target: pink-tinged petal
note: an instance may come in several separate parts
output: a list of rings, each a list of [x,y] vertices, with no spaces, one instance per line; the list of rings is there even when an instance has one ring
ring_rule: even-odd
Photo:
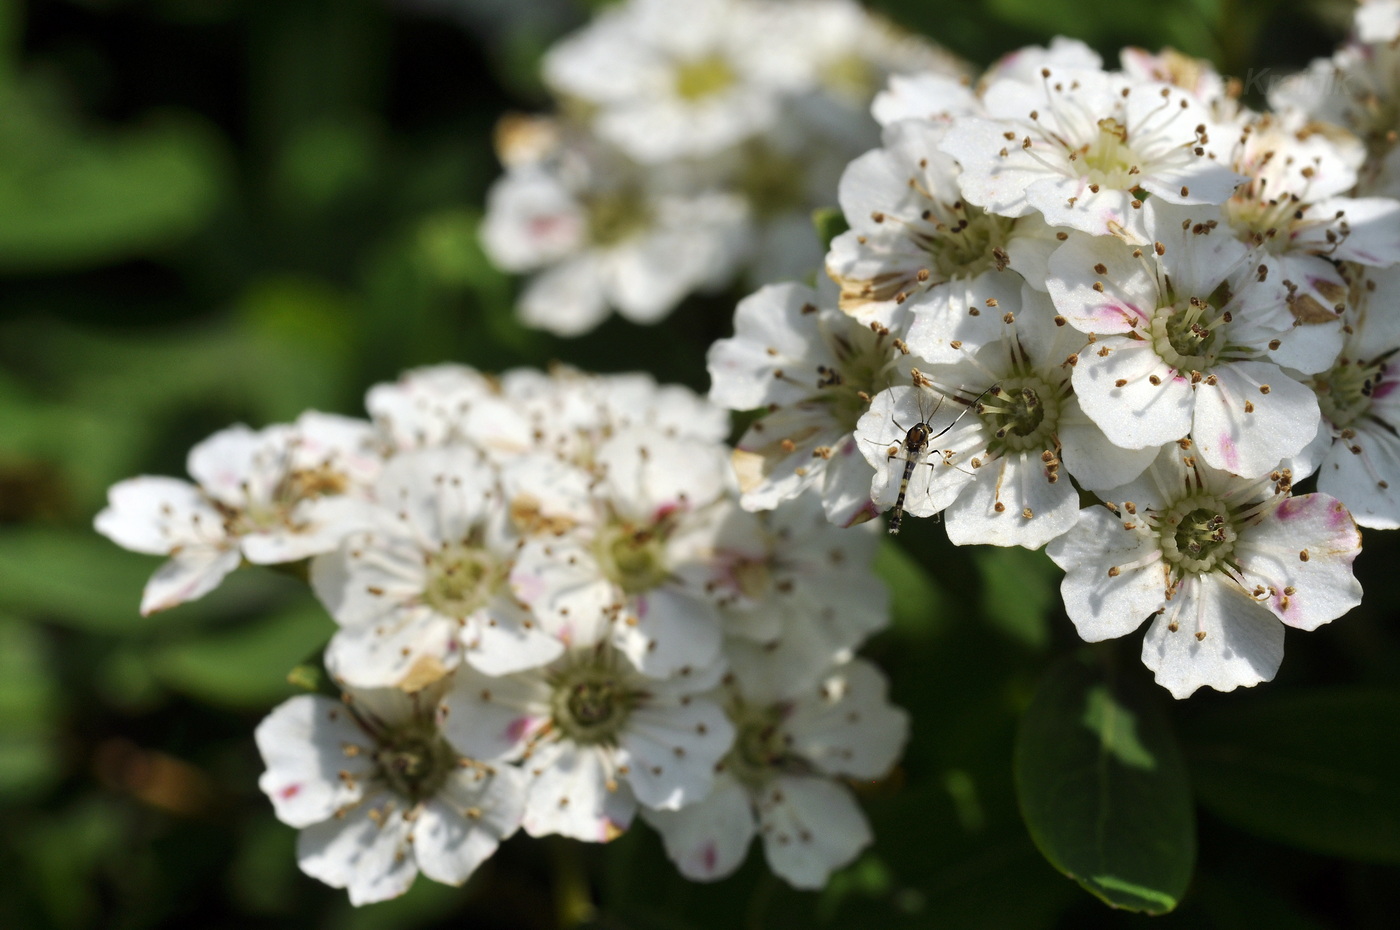
[[[763,791],[758,802],[759,818],[765,854],[771,869],[797,889],[818,889],[824,886],[832,871],[851,862],[873,839],[868,823],[849,789],[823,777],[780,776]]]
[[[454,677],[450,690],[444,695],[439,713],[440,727],[444,736],[462,755],[478,760],[517,759],[525,752],[529,744],[550,721],[549,705],[551,690],[542,672],[533,671],[497,678],[482,674],[467,666],[462,666]]]
[[[1095,642],[1126,635],[1139,627],[1144,619],[1166,603],[1166,580],[1156,538],[1141,520],[1135,521],[1132,529],[1125,528],[1124,522],[1103,507],[1084,508],[1074,529],[1047,544],[1047,555],[1067,573],[1060,586],[1067,613],[1084,641]]]
[[[259,787],[271,800],[279,820],[300,828],[333,817],[338,810],[361,800],[372,774],[374,744],[342,703],[319,695],[298,695],[280,704],[255,728],[255,741],[267,768],[259,780]],[[346,772],[352,777],[344,778],[339,773]]]
[[[749,791],[729,773],[720,773],[711,791],[704,799],[677,810],[642,810],[642,818],[654,827],[661,836],[668,856],[686,878],[696,881],[714,881],[730,875],[741,865],[756,830],[755,816]]]
[[[1332,441],[1318,472],[1318,490],[1336,497],[1346,505],[1359,525],[1377,529],[1400,529],[1400,438],[1382,425],[1363,424],[1350,439]],[[1329,426],[1327,439],[1332,440]],[[1393,381],[1382,386],[1393,387]]]
[[[608,842],[625,832],[636,813],[637,803],[626,783],[618,781],[618,775],[605,750],[598,747],[582,747],[562,742],[542,746],[529,760],[530,771],[536,773],[528,788],[527,802],[522,824],[526,832],[535,837],[557,834],[589,842]]]
[[[236,549],[205,548],[186,548],[158,568],[145,587],[140,608],[142,615],[149,615],[200,598],[218,586],[222,579],[239,567],[242,558]]]
[[[1052,276],[1045,284],[1056,310],[1071,325],[1085,333],[1104,334],[1123,334],[1138,330],[1145,331],[1157,306],[1160,291],[1149,264],[1132,256],[1132,250],[1116,242],[1093,237],[1072,235],[1047,261]]]
[[[1343,503],[1325,494],[1316,493],[1284,499],[1270,515],[1242,535],[1236,546],[1246,589],[1260,591],[1259,602],[1290,627],[1310,630],[1341,616],[1361,602],[1361,586],[1353,574],[1353,562],[1360,552],[1361,535]]]
[[[392,899],[406,892],[418,874],[411,838],[412,824],[405,816],[407,802],[381,794],[365,800],[345,814],[307,827],[298,835],[297,852],[298,864],[303,872],[333,887],[346,889],[355,906]]]
[[[1297,454],[1314,438],[1321,415],[1314,393],[1269,362],[1239,361],[1215,368],[1216,384],[1202,383],[1195,390],[1196,405],[1191,435],[1203,460],[1212,466],[1246,478],[1260,477],[1276,467],[1282,459]]]
[[[1296,241],[1298,247],[1311,249],[1321,255],[1340,261],[1349,261],[1372,266],[1387,267],[1400,263],[1400,203],[1390,197],[1345,198],[1337,197],[1315,203],[1308,216],[1332,219],[1342,214],[1340,219],[1304,228]]]
[[[1284,627],[1266,607],[1255,602],[1225,577],[1209,576],[1188,578],[1164,613],[1156,618],[1145,636],[1142,649],[1142,662],[1155,673],[1156,682],[1169,690],[1176,699],[1184,699],[1203,685],[1223,692],[1273,679],[1283,657]]]

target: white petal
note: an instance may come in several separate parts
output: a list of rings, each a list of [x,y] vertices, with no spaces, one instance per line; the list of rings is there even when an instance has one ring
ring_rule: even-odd
[[[1162,607],[1166,600],[1166,583],[1156,538],[1139,519],[1132,530],[1124,529],[1123,521],[1101,506],[1082,509],[1076,527],[1049,543],[1045,552],[1066,574],[1060,588],[1066,611],[1083,640],[1095,642],[1125,635],[1139,627],[1145,617]]]
[[[1296,628],[1310,630],[1339,617],[1361,602],[1361,586],[1353,574],[1353,563],[1361,548],[1361,535],[1346,508],[1341,503],[1325,494],[1310,494],[1284,499],[1268,517],[1241,534],[1236,548],[1246,589],[1259,585],[1270,592],[1268,600],[1261,602],[1285,623]]]
[[[589,842],[608,842],[629,828],[636,811],[636,801],[626,784],[618,782],[614,766],[603,749],[562,742],[543,746],[525,763],[535,775],[529,786],[526,810],[523,819],[523,827],[532,837],[558,834]]]
[[[436,881],[457,885],[464,883],[481,863],[492,855],[501,841],[516,831],[523,814],[526,790],[524,773],[512,766],[502,766],[489,773],[478,767],[460,768],[453,772],[432,798],[424,803],[413,829],[413,848],[419,867],[426,876]]]
[[[755,815],[748,790],[728,773],[720,773],[708,797],[678,810],[642,810],[642,816],[661,836],[668,856],[686,878],[696,881],[714,881],[732,874],[742,863],[756,830]]]
[[[241,565],[241,554],[235,549],[201,548],[190,547],[161,565],[149,580],[144,588],[140,610],[143,615],[149,615],[201,597],[213,590],[224,578]]]
[[[279,819],[293,827],[303,827],[332,817],[338,810],[360,800],[373,769],[372,754],[377,747],[342,703],[320,695],[298,695],[280,704],[254,730],[255,741],[267,769],[259,778],[259,788],[270,798]],[[341,771],[350,773],[353,778],[340,778]]]
[[[1284,627],[1274,615],[1223,579],[1207,577],[1188,580],[1179,590],[1177,601],[1153,622],[1144,639],[1141,659],[1155,674],[1156,681],[1181,700],[1203,685],[1224,692],[1273,679],[1283,655]],[[1169,628],[1173,620],[1178,624],[1175,632]]]
[[[391,899],[406,892],[418,874],[410,837],[412,825],[405,819],[401,801],[388,799],[382,794],[364,801],[340,818],[333,818],[303,829],[298,836],[297,850],[298,864],[303,872],[333,887],[348,889],[352,905],[359,905]]]
[[[1284,458],[1298,453],[1314,438],[1321,415],[1313,392],[1268,362],[1239,361],[1215,368],[1216,385],[1203,383],[1195,390],[1195,412],[1191,435],[1202,458],[1210,465],[1243,477],[1259,477],[1269,472]]]
[[[782,776],[765,790],[759,802],[759,816],[765,854],[772,871],[799,889],[818,889],[824,886],[831,872],[851,862],[873,839],[864,816],[848,789],[827,779],[816,777]]]

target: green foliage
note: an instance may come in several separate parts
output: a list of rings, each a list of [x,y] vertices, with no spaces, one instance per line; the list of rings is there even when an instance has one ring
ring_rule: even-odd
[[[1070,657],[1059,662],[1047,673],[1021,723],[1014,754],[1017,795],[1033,840],[1050,863],[1112,906],[1153,914],[1172,911],[1180,901],[1190,880],[1196,853],[1195,819],[1186,771],[1168,721],[1151,698],[1119,679]]]
[[[1250,831],[1322,853],[1373,862],[1400,863],[1400,752],[1394,738],[1400,731],[1400,695],[1392,691],[1345,689],[1307,693],[1268,694],[1238,706],[1217,708],[1217,712],[1192,723],[1188,748],[1192,775],[1202,802],[1216,814]]]

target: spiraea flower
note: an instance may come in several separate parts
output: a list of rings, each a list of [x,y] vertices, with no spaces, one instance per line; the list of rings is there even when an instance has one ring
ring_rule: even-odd
[[[280,705],[256,727],[255,738],[267,768],[258,782],[282,821],[298,829],[297,856],[301,870],[333,887],[346,889],[355,905],[387,900],[406,892],[420,871],[432,880],[459,886],[518,828],[524,807],[524,774],[514,767],[466,759],[444,740],[435,722],[438,692],[432,689],[409,694],[397,689],[350,690],[342,703],[319,695],[298,695]]]
[[[389,462],[376,485],[377,505],[368,528],[347,535],[338,550],[316,557],[311,568],[312,588],[340,627],[326,649],[326,665],[339,679],[355,687],[400,687],[413,691],[444,676],[463,659],[494,675],[546,663],[559,655],[562,645],[539,629],[528,609],[517,602],[508,583],[519,538],[509,519],[506,500],[492,467],[471,447],[460,446],[403,453]],[[534,515],[549,517],[546,503]]]
[[[1085,507],[1072,531],[1050,543],[1046,553],[1067,573],[1060,587],[1068,614],[1085,641],[1099,641],[1129,634],[1152,617],[1142,648],[1142,661],[1177,699],[1184,698],[1203,685],[1225,692],[1272,679],[1283,657],[1284,626],[1309,631],[1340,616],[1360,602],[1361,590],[1351,568],[1360,547],[1360,533],[1344,505],[1324,493],[1289,497],[1286,473],[1249,481],[1215,469],[1198,460],[1188,445],[1166,447],[1138,480],[1102,494],[1108,505]]]
[[[940,147],[963,166],[960,185],[967,200],[1001,216],[1017,217],[1038,211],[1051,226],[1066,226],[1099,236],[1130,225],[1140,190],[1173,204],[1220,204],[1244,178],[1217,159],[1211,116],[1193,96],[1171,85],[1136,81],[1122,75],[1094,70],[1045,66],[1033,81],[1004,76],[987,87],[982,98],[988,116],[956,120]]]
[[[887,702],[885,679],[873,665],[861,659],[827,668],[818,675],[773,661],[763,648],[738,644],[733,652],[735,672],[727,678],[723,692],[726,708],[737,732],[733,748],[719,765],[713,789],[703,801],[675,810],[647,810],[642,815],[662,835],[668,855],[687,878],[709,882],[731,874],[742,862],[754,835],[759,834],[770,869],[797,888],[822,888],[833,870],[849,864],[873,837],[853,793],[839,778],[876,779],[885,775],[896,760],[908,735],[908,715]]]
[[[1237,237],[1253,248],[1257,274],[1282,283],[1288,290],[1286,301],[1295,321],[1295,329],[1281,337],[1283,346],[1272,354],[1277,361],[1305,372],[1315,372],[1330,364],[1341,344],[1341,318],[1349,289],[1338,262],[1385,267],[1400,261],[1400,202],[1388,197],[1352,197],[1343,195],[1357,184],[1357,163],[1341,131],[1314,124],[1298,129],[1286,128],[1271,116],[1256,117],[1243,128],[1233,153],[1233,166],[1249,178],[1222,207],[1223,216]]]
[[[596,613],[591,616],[575,614],[568,629],[559,631],[568,645],[567,651],[551,665],[496,678],[463,667],[442,703],[443,729],[453,746],[470,755],[519,759],[529,782],[522,824],[530,835],[558,834],[592,842],[608,842],[627,829],[639,807],[674,809],[699,800],[710,791],[716,764],[731,745],[734,731],[719,704],[703,694],[718,682],[724,666],[686,667],[667,679],[646,676],[610,642],[611,618]]]
[[[145,476],[122,481],[109,490],[109,504],[95,519],[96,529],[120,545],[138,552],[171,556],[146,585],[141,609],[146,615],[204,596],[245,559],[254,564],[276,564],[297,561],[334,548],[342,537],[366,520],[370,487],[382,464],[376,437],[369,423],[310,411],[296,421],[256,431],[240,424],[217,433],[192,448],[186,466],[195,484],[172,478]]]
[[[868,491],[870,472],[851,435],[871,399],[895,377],[895,360],[905,354],[901,337],[907,317],[899,306],[886,319],[862,323],[844,314],[809,288],[794,284],[768,286],[740,301],[735,314],[735,336],[713,343],[706,358],[712,381],[710,400],[733,410],[767,409],[766,415],[752,423],[732,454],[745,510],[768,510],[815,488],[830,521],[845,527],[873,517]]]
[[[678,27],[676,6],[669,0],[629,0],[602,13],[587,27],[552,47],[543,61],[544,79],[560,97],[580,101],[593,111],[593,124],[598,134],[641,163],[656,163],[672,159],[713,155],[767,128],[777,117],[783,89],[805,77],[780,67],[789,56],[773,55],[768,45],[786,41],[784,35],[763,29],[762,6],[741,0],[701,0],[687,5],[684,23]]]
[[[810,492],[774,510],[727,521],[716,544],[715,573],[708,584],[718,600],[726,635],[808,656],[819,668],[850,657],[863,641],[889,623],[889,593],[871,566],[879,540],[873,525],[850,528],[837,527],[826,521],[818,495]]]
[[[1050,293],[1059,316],[1095,340],[1079,354],[1072,381],[1081,406],[1114,444],[1131,449],[1157,447],[1190,434],[1200,457],[1209,465],[1251,478],[1266,474],[1284,458],[1299,452],[1315,435],[1319,416],[1315,395],[1271,358],[1295,325],[1280,283],[1256,274],[1249,248],[1219,229],[1219,214],[1213,207],[1165,208],[1149,203],[1142,210],[1155,241],[1138,245],[1111,237],[1072,237],[1050,257]]]
[[[1038,217],[1019,220],[990,213],[966,201],[960,188],[958,163],[937,150],[949,127],[929,120],[902,120],[884,129],[884,146],[866,153],[846,167],[838,192],[841,207],[852,228],[834,239],[826,263],[827,272],[841,287],[840,307],[861,320],[887,310],[888,302],[903,304],[917,317],[936,322],[943,337],[941,346],[927,345],[926,361],[948,361],[957,357],[960,343],[984,343],[998,336],[999,314],[991,309],[1018,296],[1022,282],[1018,257],[1039,268],[1042,280],[1046,256],[1058,243]]]
[[[533,273],[517,303],[524,323],[563,335],[577,335],[597,327],[613,308],[633,322],[652,323],[669,313],[687,293],[721,284],[732,275],[743,246],[746,212],[742,200],[733,194],[674,183],[653,172],[647,172],[583,135],[578,137],[555,160],[512,169],[492,186],[481,231],[483,245],[494,262],[506,271]]]
[[[1308,382],[1317,394],[1323,417],[1314,453],[1320,459],[1317,471],[1317,489],[1345,503],[1360,526],[1381,529],[1400,529],[1400,405],[1400,363],[1395,358],[1400,349],[1400,314],[1395,313],[1400,270],[1372,271],[1355,283],[1357,311],[1348,317],[1346,340],[1337,361],[1330,369],[1313,376]]]
[[[1063,463],[1085,487],[1108,487],[1133,479],[1149,464],[1156,450],[1128,450],[1114,446],[1080,408],[1071,386],[1071,373],[1085,341],[1083,334],[1057,322],[1048,298],[1028,286],[1017,300],[1004,303],[996,312],[1000,338],[978,349],[968,348],[959,361],[913,369],[909,385],[897,385],[879,394],[857,426],[856,437],[863,454],[876,470],[870,496],[881,509],[895,506],[915,518],[944,513],[950,540],[957,544],[1018,545],[1037,549],[1070,528],[1078,513],[1078,492],[1061,467]],[[911,359],[925,357],[917,321],[910,334]],[[909,449],[910,431],[922,423],[927,429]],[[891,532],[898,530],[898,515],[891,520]]]
[[[718,445],[634,430],[616,434],[599,449],[591,484],[558,485],[550,490],[557,496],[582,495],[564,506],[580,516],[569,528],[531,538],[520,548],[510,579],[514,594],[565,641],[573,642],[572,625],[601,613],[614,621],[609,628],[613,643],[647,674],[666,677],[687,666],[707,665],[718,660],[723,623],[709,580],[713,575],[717,541],[729,516],[738,516],[728,466]]]

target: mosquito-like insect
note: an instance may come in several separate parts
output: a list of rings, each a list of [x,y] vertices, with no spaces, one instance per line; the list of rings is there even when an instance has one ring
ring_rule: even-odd
[[[895,427],[906,432],[904,438],[898,446],[891,446],[888,457],[893,458],[903,450],[905,463],[898,493],[891,512],[888,530],[890,534],[897,535],[901,527],[907,490],[916,465],[923,464],[933,467],[934,463],[920,461],[927,453],[931,442],[949,431],[971,410],[977,407],[984,396],[998,389],[999,384],[993,384],[975,398],[949,423],[935,433],[930,421],[941,406],[944,395],[940,394],[934,410],[926,416],[920,411],[921,420],[906,430],[898,421],[894,420]],[[923,389],[929,382],[915,369],[911,374],[915,389]]]

